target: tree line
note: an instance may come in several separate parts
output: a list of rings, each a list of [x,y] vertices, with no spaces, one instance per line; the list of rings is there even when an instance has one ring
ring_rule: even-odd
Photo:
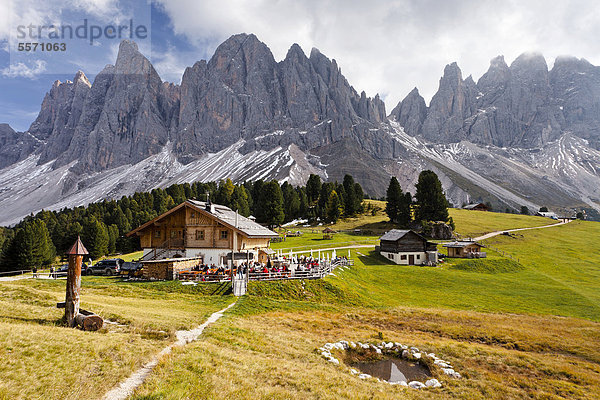
[[[25,269],[53,264],[57,255],[62,256],[80,235],[93,259],[109,254],[130,252],[139,249],[139,239],[125,237],[129,231],[162,214],[188,199],[197,199],[205,202],[208,197],[215,203],[225,205],[247,217],[253,215],[257,222],[273,227],[297,219],[313,221],[335,222],[342,217],[355,215],[363,211],[362,202],[364,195],[361,185],[355,182],[352,176],[346,175],[342,182],[323,182],[319,176],[311,174],[305,186],[293,186],[287,182],[267,181],[259,180],[235,185],[230,179],[205,183],[200,182],[175,184],[163,189],[158,188],[147,192],[140,192],[114,200],[107,200],[83,206],[53,211],[44,210],[26,217],[13,228],[0,228],[0,271]]]

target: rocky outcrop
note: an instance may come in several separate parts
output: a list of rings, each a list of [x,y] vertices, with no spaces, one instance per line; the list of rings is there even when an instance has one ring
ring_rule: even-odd
[[[160,152],[169,139],[169,128],[172,122],[173,108],[178,104],[178,95],[169,92],[169,87],[165,86],[149,61],[139,52],[136,43],[129,41],[123,41],[120,46],[118,55],[115,65],[108,65],[98,74],[83,103],[81,115],[75,128],[69,147],[57,158],[56,167],[76,161],[75,171],[101,171],[112,167],[139,162],[149,156]]]
[[[413,136],[419,135],[432,142],[449,143],[467,140],[474,143],[504,147],[538,148],[558,139],[567,131],[587,140],[596,148],[600,148],[600,69],[583,60],[570,57],[559,57],[550,72],[543,56],[536,53],[524,53],[508,66],[501,55],[493,59],[488,70],[476,83],[469,77],[463,81],[461,72],[456,63],[446,66],[438,90],[427,108],[420,100],[417,92],[413,90],[390,114],[403,127],[405,132]]]
[[[41,144],[35,137],[26,132],[16,132],[7,124],[0,124],[0,169],[11,165],[26,158],[26,157],[34,152]]]
[[[43,164],[56,158],[68,149],[79,122],[85,100],[90,90],[91,84],[83,72],[78,71],[73,80],[64,82],[56,81],[42,102],[40,113],[29,129],[29,133],[41,140],[46,142],[42,150],[38,163]]]
[[[589,141],[593,147],[600,150],[600,67],[594,66],[584,59],[578,59],[574,57],[558,57],[549,75],[549,82],[552,89],[552,94],[562,112],[564,128],[569,130],[576,135]]]
[[[424,98],[419,93],[416,87],[391,111],[390,117],[395,120],[404,128],[405,132],[413,136],[418,135],[427,116],[427,107]]]

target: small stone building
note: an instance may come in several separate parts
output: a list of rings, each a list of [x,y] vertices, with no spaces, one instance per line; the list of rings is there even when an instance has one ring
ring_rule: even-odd
[[[482,245],[474,241],[456,241],[452,242],[443,244],[443,248],[444,247],[448,249],[448,257],[455,258],[485,258],[487,255],[487,253],[481,251]]]
[[[428,241],[422,236],[411,230],[401,230],[395,229],[385,233],[380,239],[380,243],[379,250],[381,255],[397,264],[404,265],[418,265],[433,264],[437,263],[437,244]]]

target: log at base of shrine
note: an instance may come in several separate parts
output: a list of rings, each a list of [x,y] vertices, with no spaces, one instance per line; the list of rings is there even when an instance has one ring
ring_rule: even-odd
[[[76,325],[81,327],[85,331],[96,331],[100,329],[103,325],[103,319],[99,316],[95,314],[90,315],[86,315],[78,313],[75,318]]]
[[[76,326],[80,326],[84,331],[95,331],[100,329],[103,325],[103,319],[99,316],[89,311],[82,309],[80,309],[78,314],[76,315],[75,320]],[[57,302],[57,308],[65,308],[65,302]]]

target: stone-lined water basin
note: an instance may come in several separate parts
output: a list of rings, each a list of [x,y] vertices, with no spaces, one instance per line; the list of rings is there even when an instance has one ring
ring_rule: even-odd
[[[397,358],[390,358],[372,362],[357,362],[350,365],[364,373],[388,382],[394,384],[398,384],[405,381],[407,384],[411,381],[427,381],[432,375],[428,367],[418,362],[414,362]]]
[[[339,355],[350,360],[347,364],[351,373],[361,379],[374,379],[394,385],[407,386],[414,389],[431,388],[438,388],[442,386],[441,382],[431,375],[460,379],[462,375],[455,371],[450,363],[432,353],[422,352],[417,347],[412,347],[396,342],[365,343],[342,340],[334,343],[327,343],[316,350],[319,354],[329,362],[340,367],[344,365],[332,354],[339,351],[344,353]]]

